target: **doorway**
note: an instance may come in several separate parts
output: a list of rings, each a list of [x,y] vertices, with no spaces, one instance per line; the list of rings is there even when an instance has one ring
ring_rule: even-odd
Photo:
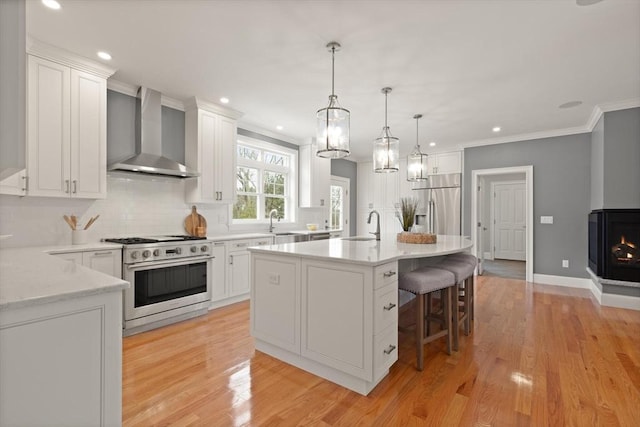
[[[349,223],[350,207],[350,199],[349,194],[350,182],[350,178],[341,177],[332,175],[330,181],[330,207],[329,224],[330,228],[335,229],[337,228],[342,229],[342,237],[346,237],[350,236],[350,227]]]
[[[524,218],[518,218],[517,225],[506,224],[511,231],[503,231],[501,237],[505,247],[511,246],[516,252],[524,250],[525,270],[525,281],[533,282],[533,165],[526,166],[476,170],[472,171],[472,183],[471,188],[476,190],[471,193],[471,234],[474,250],[479,260],[479,274],[483,273],[488,260],[492,260],[496,252],[494,248],[496,232],[493,226],[493,218],[486,216],[487,208],[491,208],[494,216],[496,205],[492,201],[494,193],[492,182],[504,182],[506,186],[497,188],[507,191],[500,202],[506,205],[498,215],[503,214],[507,220],[519,215],[524,215]],[[509,213],[509,203],[514,202],[516,198],[524,198],[524,213],[513,212]],[[522,181],[524,186],[524,192],[517,191],[517,186],[509,188],[506,182],[510,181]],[[516,232],[518,226],[520,230]]]

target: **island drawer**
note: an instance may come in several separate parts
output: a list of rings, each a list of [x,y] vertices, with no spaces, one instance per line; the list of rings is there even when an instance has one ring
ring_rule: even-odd
[[[374,289],[378,289],[384,286],[388,285],[397,281],[398,277],[398,273],[397,262],[394,261],[375,267],[374,272]]]
[[[374,294],[374,334],[377,334],[392,324],[397,324],[398,318],[398,292],[397,283],[395,282],[376,290]]]
[[[389,369],[398,358],[397,324],[395,322],[382,332],[374,337],[373,373],[374,379],[379,377]]]

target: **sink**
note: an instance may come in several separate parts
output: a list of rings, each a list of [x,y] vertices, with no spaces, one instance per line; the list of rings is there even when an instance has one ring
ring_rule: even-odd
[[[353,236],[355,237],[349,237],[343,238],[340,240],[353,241],[370,241],[375,240],[375,237],[357,236]]]

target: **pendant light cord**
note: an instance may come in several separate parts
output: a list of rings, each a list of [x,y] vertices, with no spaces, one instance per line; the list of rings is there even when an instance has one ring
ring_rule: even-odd
[[[388,128],[387,123],[387,102],[388,92],[385,92],[385,128]]]
[[[419,118],[421,117],[417,117],[416,120],[416,147],[418,148],[418,152],[420,150],[419,139],[418,135],[419,127]]]
[[[334,72],[335,64],[335,46],[332,46],[332,96],[331,94],[332,97],[335,96],[334,84],[334,80],[335,70]]]

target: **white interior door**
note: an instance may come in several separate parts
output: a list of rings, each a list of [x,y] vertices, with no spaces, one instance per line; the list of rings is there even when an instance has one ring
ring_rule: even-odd
[[[478,260],[478,274],[482,276],[484,269],[484,230],[486,230],[486,223],[485,215],[483,215],[483,203],[485,188],[484,178],[480,177],[480,184],[477,188],[477,217],[479,220],[476,225],[477,227],[477,245],[475,246],[476,256]]]
[[[330,185],[330,228],[341,228],[343,232],[342,236],[350,236],[350,225],[349,221],[350,209],[350,197],[349,195],[350,179],[336,176],[331,176]]]
[[[492,211],[494,215],[493,225],[494,251],[494,258],[503,259],[524,261],[526,257],[526,234],[525,230],[526,220],[526,202],[525,183],[521,181],[517,182],[497,182],[492,184],[493,196],[493,207]]]

